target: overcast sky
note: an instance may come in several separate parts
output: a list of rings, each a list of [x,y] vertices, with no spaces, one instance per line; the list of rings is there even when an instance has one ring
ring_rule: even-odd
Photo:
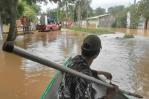
[[[94,9],[98,8],[96,7],[101,7],[106,9],[113,6],[119,5],[123,5],[128,6],[134,3],[134,0],[92,0],[91,7]],[[46,6],[43,2],[41,5],[42,5],[42,10],[45,12],[47,9],[48,8],[52,9],[57,7],[57,4],[53,3],[48,3]],[[135,0],[138,1],[140,0]]]
[[[106,9],[112,6],[121,5],[129,6],[129,5],[134,3],[134,0],[92,0],[91,7],[94,9],[98,7],[101,7]],[[138,1],[140,0],[135,0]]]

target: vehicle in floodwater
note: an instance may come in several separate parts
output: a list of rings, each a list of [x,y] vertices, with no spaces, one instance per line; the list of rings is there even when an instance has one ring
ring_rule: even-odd
[[[53,16],[42,15],[40,18],[40,22],[41,23],[37,24],[36,29],[43,32],[46,31],[52,31],[61,30],[61,22],[57,22],[55,17]]]

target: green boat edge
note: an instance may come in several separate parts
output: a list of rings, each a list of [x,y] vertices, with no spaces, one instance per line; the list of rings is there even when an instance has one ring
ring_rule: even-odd
[[[56,72],[57,73],[53,75],[55,76],[51,79],[53,80],[50,80],[50,81],[44,92],[42,94],[40,98],[41,99],[45,99],[45,97],[47,94],[51,89],[54,83],[55,83],[58,76],[58,74],[59,76],[61,72],[57,70]],[[64,61],[63,65],[62,66],[66,67],[68,63],[69,63],[72,58],[73,57],[68,57],[70,58],[66,58]]]
[[[57,71],[53,78],[52,77],[52,81],[51,79],[50,82],[46,88],[46,89],[43,93],[40,99],[45,99],[46,94],[51,90],[51,88],[55,82],[57,78],[60,73],[60,71]]]

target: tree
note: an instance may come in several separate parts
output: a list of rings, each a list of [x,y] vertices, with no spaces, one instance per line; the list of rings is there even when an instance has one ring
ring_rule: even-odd
[[[85,19],[88,17],[88,10],[90,7],[91,0],[81,0],[77,2],[76,5],[76,10],[78,14],[77,18],[78,17],[79,18],[80,17],[80,20]],[[80,16],[79,15],[80,12]]]
[[[40,7],[33,3],[32,5],[29,5],[25,2],[23,14],[22,15],[27,17],[27,19],[28,17],[30,21],[34,21],[36,18],[36,17],[40,10]]]
[[[47,10],[47,14],[51,16],[57,16],[57,9],[50,9],[52,10]]]
[[[59,16],[62,17],[59,19],[63,19],[64,18],[65,20],[70,19],[74,19],[74,21],[78,21],[79,25],[81,23],[79,22],[83,19],[85,19],[89,16],[90,16],[92,11],[90,10],[92,10],[90,6],[91,0],[61,0],[61,2],[59,4],[58,9],[62,11],[60,12],[58,11],[59,12]],[[61,13],[61,12],[65,12],[65,14]]]
[[[114,15],[116,15],[122,11],[123,11],[125,7],[122,5],[118,6],[108,8],[108,12]]]
[[[7,9],[9,16],[9,24],[10,22],[9,34],[8,32],[9,36],[7,38],[7,40],[11,41],[15,39],[16,37],[16,26],[17,12],[17,4],[18,0],[4,0],[8,2],[7,3],[8,9]],[[5,5],[6,7],[6,4]]]
[[[130,20],[131,20],[130,23],[130,28],[133,28],[134,29],[138,27],[140,16],[137,10],[137,8],[135,4],[133,5],[131,5],[131,6],[127,8],[131,15]]]
[[[88,17],[94,16],[94,11],[91,6],[88,6],[88,10],[87,8],[88,12]]]
[[[100,7],[99,7],[95,9],[95,15],[100,15],[105,13],[105,9],[104,9]]]
[[[86,19],[88,16],[88,10],[90,7],[91,0],[81,0],[80,5],[81,11],[81,15],[82,19]]]
[[[7,39],[7,41],[14,41],[16,37],[16,23],[17,15],[18,9],[17,11],[18,4],[18,0],[0,0],[0,17],[2,17],[2,21],[3,19],[6,20],[2,16],[8,14],[7,17],[9,17],[9,21],[10,25],[9,31]],[[46,2],[46,0],[26,0],[27,3],[31,4],[37,2],[42,2],[42,1]],[[60,0],[48,0],[51,1],[53,1],[56,2]]]
[[[58,15],[60,20],[67,20],[71,18],[72,20],[74,15],[74,10],[75,0],[62,0],[62,1],[58,3]],[[62,13],[63,12],[65,13]]]
[[[147,27],[149,19],[149,0],[142,0],[137,4],[139,4],[138,8],[138,12],[142,15],[144,15],[142,16],[146,19],[145,22],[145,29],[147,29]]]
[[[126,27],[126,12],[124,8],[124,6],[120,5],[121,6],[117,6],[108,8],[108,12],[112,14],[115,18],[115,20],[113,24],[112,23],[112,27],[117,27],[121,28],[122,27]]]
[[[115,20],[113,24],[112,23],[112,27],[116,27],[125,28],[126,26],[126,22],[127,24],[126,20],[127,16],[126,17],[127,9],[123,6],[117,6],[113,7],[110,7],[108,10],[108,12],[112,14],[115,18]]]
[[[90,6],[91,0],[76,0],[75,4],[74,17],[75,21],[78,21],[79,28],[80,26],[81,20],[86,19],[87,19],[90,13],[89,11],[92,9],[90,9],[91,7]]]

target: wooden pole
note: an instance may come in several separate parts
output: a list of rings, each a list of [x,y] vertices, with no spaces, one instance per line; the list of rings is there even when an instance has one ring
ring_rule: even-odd
[[[136,0],[134,0],[134,5],[136,5]]]
[[[3,40],[3,35],[2,37],[3,31],[3,26],[1,16],[1,12],[0,15],[0,40]]]

